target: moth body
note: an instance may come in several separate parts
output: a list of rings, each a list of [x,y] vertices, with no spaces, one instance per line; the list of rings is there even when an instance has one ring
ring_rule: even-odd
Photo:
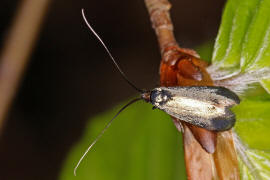
[[[235,115],[229,108],[235,105],[241,103],[237,95],[231,91],[223,87],[205,86],[194,86],[184,87],[178,86],[180,87],[161,87],[153,89],[150,93],[148,101],[157,108],[162,110],[170,115],[188,123],[213,131],[224,131],[229,129],[233,127],[235,123]]]

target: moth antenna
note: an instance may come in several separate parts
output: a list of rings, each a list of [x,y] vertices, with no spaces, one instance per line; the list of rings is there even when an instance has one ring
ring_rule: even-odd
[[[91,149],[102,136],[105,132],[110,126],[115,118],[125,109],[132,104],[140,100],[142,100],[142,98],[138,98],[131,100],[131,101],[121,108],[115,115],[106,125],[104,128],[98,135],[95,139],[90,145],[80,159],[74,169],[74,174],[76,177],[76,173],[77,169],[84,158]]]
[[[107,53],[110,57],[116,67],[121,74],[122,76],[130,86],[131,86],[136,90],[141,93],[145,93],[144,92],[143,90],[138,88],[129,80],[125,74],[121,69],[117,63],[109,50],[103,41],[100,37],[95,31],[87,20],[86,15],[85,17],[84,9],[81,10],[83,18],[86,24],[91,31],[100,42],[105,49]]]

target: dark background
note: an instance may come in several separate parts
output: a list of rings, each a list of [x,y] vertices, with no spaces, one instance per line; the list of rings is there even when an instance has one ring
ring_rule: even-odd
[[[80,13],[81,8],[85,8],[86,14],[90,22],[106,43],[122,68],[128,76],[137,86],[148,89],[158,86],[158,72],[160,56],[157,41],[151,26],[148,14],[143,0],[132,1],[120,0],[116,1],[82,0],[73,1],[69,0],[56,0],[51,3],[38,40],[19,90],[11,108],[3,134],[0,138],[0,180],[25,179],[29,180],[46,179],[57,179],[63,162],[72,145],[80,138],[86,122],[90,117],[107,109],[118,102],[136,94],[122,78],[113,66],[104,50],[100,44],[85,26]],[[182,47],[194,48],[202,43],[215,38],[218,29],[224,1],[206,0],[173,0],[171,14],[175,29],[176,38]],[[4,39],[19,1],[11,0],[2,0],[0,8],[0,43],[2,48]]]

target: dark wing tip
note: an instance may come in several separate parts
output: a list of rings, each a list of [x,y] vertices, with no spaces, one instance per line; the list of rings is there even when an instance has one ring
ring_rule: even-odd
[[[211,119],[211,129],[214,131],[225,131],[231,129],[234,125],[236,121],[235,115],[231,110],[227,109],[226,110],[226,114],[224,116],[218,117]]]
[[[240,99],[237,94],[230,90],[224,87],[218,87],[218,91],[216,93],[232,100],[237,104],[241,103],[240,102]]]

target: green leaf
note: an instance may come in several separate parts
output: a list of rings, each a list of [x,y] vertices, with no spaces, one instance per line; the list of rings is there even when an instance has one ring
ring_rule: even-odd
[[[219,31],[215,44],[212,59],[212,65],[208,69],[216,84],[227,87],[241,94],[242,101],[240,105],[233,108],[233,110],[236,114],[237,119],[235,127],[235,131],[242,141],[242,144],[238,144],[239,157],[242,179],[270,179],[270,117],[270,94],[270,12],[270,0],[229,0],[226,5],[222,18],[222,22]]]
[[[211,63],[211,58],[213,50],[214,41],[208,41],[195,48],[196,52],[200,55],[200,58],[209,63]]]
[[[270,79],[263,79],[265,80],[261,80],[261,84],[270,95]]]
[[[270,150],[270,138],[264,138],[269,136],[270,118],[269,107],[270,109],[270,101],[268,100],[264,101],[256,100],[243,100],[240,105],[233,108],[233,109],[236,114],[237,118],[237,122],[235,126],[235,129],[238,134],[245,143],[248,144],[249,148],[257,149],[262,150]]]
[[[70,180],[74,179],[78,180],[101,179],[117,180],[121,179],[136,180],[162,180],[166,179],[175,180],[186,179],[181,133],[177,131],[172,121],[168,115],[158,110],[151,111],[152,106],[146,103],[138,102],[127,109],[119,115],[108,130],[100,140],[88,154],[79,167],[76,178],[73,174],[73,169],[85,150],[103,128],[106,122],[111,119],[124,103],[114,109],[92,118],[88,124],[83,137],[70,153],[64,165],[60,179],[65,180]]]
[[[269,55],[270,41],[269,42],[270,20],[269,14],[270,6],[270,0],[244,0],[246,1],[238,0],[231,0],[228,1],[223,15],[222,22],[216,42],[214,50],[212,62],[222,68],[230,70],[235,69],[240,69],[244,71],[251,69],[262,68],[270,65],[269,59]]]

